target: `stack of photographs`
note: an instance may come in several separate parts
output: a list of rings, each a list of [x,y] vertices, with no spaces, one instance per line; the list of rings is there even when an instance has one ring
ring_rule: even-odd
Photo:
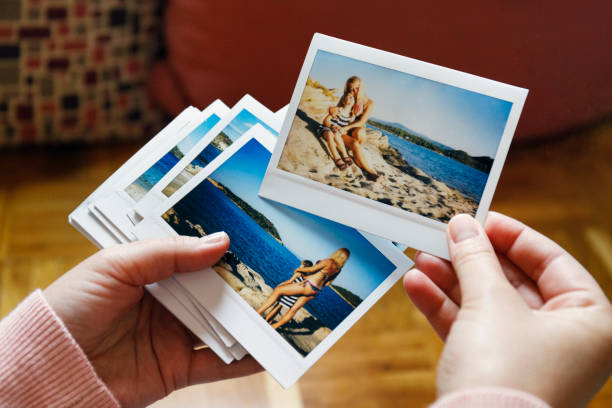
[[[141,240],[179,235],[202,236],[224,230],[230,237],[230,249],[217,264],[206,270],[183,274],[147,286],[148,291],[227,364],[251,354],[283,387],[289,387],[315,362],[413,265],[403,251],[408,246],[448,257],[442,245],[446,222],[456,213],[469,212],[483,222],[526,95],[525,90],[325,36],[315,34],[290,105],[274,113],[247,94],[231,109],[218,100],[202,111],[188,107],[111,176],[69,215],[69,222],[100,248]]]

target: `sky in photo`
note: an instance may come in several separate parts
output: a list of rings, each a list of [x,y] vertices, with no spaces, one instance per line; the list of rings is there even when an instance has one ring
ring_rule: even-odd
[[[192,131],[177,144],[177,148],[184,154],[190,151],[196,143],[217,124],[220,120],[219,116],[212,114],[202,123],[198,127]]]
[[[235,194],[269,219],[277,229],[285,246],[300,259],[307,259],[313,262],[327,257],[339,248],[345,247],[349,249],[351,254],[340,275],[335,279],[334,283],[351,291],[364,299],[395,269],[394,265],[361,235],[355,229],[261,198],[257,194],[265,173],[271,153],[257,141],[253,139],[246,144],[214,172],[210,178],[223,184]]]
[[[275,136],[279,133],[274,130],[268,125],[258,118],[252,113],[246,109],[242,109],[236,116],[222,131],[234,142],[235,141],[257,123],[261,124],[264,127],[269,131],[271,131]]]
[[[249,111],[243,108],[226,126],[222,131],[234,142],[253,126],[258,123],[277,136],[277,132]],[[191,132],[177,144],[178,149],[185,154],[212,129],[221,119],[214,113],[195,129]]]
[[[512,106],[510,102],[488,96],[358,60],[319,50],[316,55],[309,76],[329,89],[338,88],[338,96],[342,94],[346,80],[351,76],[356,75],[362,79],[366,93],[375,103],[371,117],[401,124],[408,128],[433,140],[453,148],[463,150],[473,156],[485,156],[494,157]]]

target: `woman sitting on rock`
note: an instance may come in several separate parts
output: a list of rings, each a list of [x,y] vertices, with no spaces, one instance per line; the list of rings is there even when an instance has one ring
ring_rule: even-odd
[[[340,248],[327,258],[319,261],[315,264],[311,266],[305,266],[304,261],[299,268],[296,268],[292,277],[286,281],[278,285],[269,297],[256,312],[261,315],[273,305],[275,305],[271,311],[266,318],[268,322],[277,314],[280,309],[281,305],[274,304],[283,297],[285,298],[284,305],[288,306],[287,302],[291,300],[292,304],[288,310],[277,322],[272,324],[273,329],[277,329],[290,321],[297,312],[300,309],[309,301],[316,297],[324,286],[329,286],[338,275],[349,257],[350,253],[348,249],[344,248]]]
[[[346,164],[346,159],[338,154],[338,150],[342,153],[346,152],[346,147],[352,151],[355,163],[361,168],[365,176],[371,180],[377,180],[380,176],[369,162],[364,152],[363,145],[367,139],[366,132],[366,124],[372,112],[375,103],[365,93],[365,88],[360,78],[356,76],[351,76],[346,82],[343,95],[340,100],[339,104],[347,99],[349,94],[353,95],[354,101],[351,111],[354,117],[353,121],[343,126],[339,126],[332,124],[331,128],[321,134],[326,138],[336,165],[338,165],[338,159],[343,159]],[[335,137],[335,132],[341,137]]]

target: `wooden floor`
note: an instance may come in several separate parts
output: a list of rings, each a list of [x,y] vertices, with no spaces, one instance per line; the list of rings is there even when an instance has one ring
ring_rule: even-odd
[[[174,394],[164,401],[157,403],[155,407],[188,406],[300,407],[378,406],[425,407],[435,399],[435,369],[442,345],[424,319],[415,309],[397,283],[289,392],[284,392],[265,374],[198,387]],[[137,149],[137,145],[113,146],[0,152],[0,300],[0,316],[4,316],[34,288],[45,286],[96,249],[67,223],[67,214]],[[534,227],[559,242],[585,265],[612,299],[612,123],[608,121],[590,129],[574,133],[565,138],[537,145],[512,147],[491,208],[508,214]],[[589,407],[612,407],[612,379]]]

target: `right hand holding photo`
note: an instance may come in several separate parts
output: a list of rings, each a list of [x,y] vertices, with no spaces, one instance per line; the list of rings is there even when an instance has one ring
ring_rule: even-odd
[[[420,252],[415,256],[415,267],[404,276],[404,289],[446,344],[439,363],[437,375],[438,397],[460,390],[487,387],[502,387],[532,394],[556,408],[586,406],[612,373],[612,305],[602,290],[586,269],[555,242],[510,217],[491,211],[484,228],[469,215],[459,215],[450,220],[447,237],[452,262]]]

